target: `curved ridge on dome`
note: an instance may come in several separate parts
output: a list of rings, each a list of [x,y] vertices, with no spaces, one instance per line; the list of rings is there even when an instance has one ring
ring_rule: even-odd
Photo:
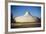
[[[25,16],[30,15],[31,17],[31,13],[27,11],[24,15]]]

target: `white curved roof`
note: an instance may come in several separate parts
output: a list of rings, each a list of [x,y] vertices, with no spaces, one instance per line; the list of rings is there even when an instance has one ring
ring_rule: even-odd
[[[26,12],[24,16],[20,16],[15,18],[15,21],[18,22],[36,22],[37,20],[38,19],[29,14],[29,12]]]

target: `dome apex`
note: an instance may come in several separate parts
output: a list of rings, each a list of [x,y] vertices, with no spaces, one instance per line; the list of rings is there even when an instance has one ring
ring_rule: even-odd
[[[31,15],[30,12],[27,11],[24,15],[24,16]]]

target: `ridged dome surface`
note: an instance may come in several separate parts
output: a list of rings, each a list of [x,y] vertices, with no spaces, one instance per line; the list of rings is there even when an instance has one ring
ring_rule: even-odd
[[[37,22],[38,20],[38,19],[30,14],[30,12],[26,12],[23,16],[16,17],[15,20],[17,22]]]

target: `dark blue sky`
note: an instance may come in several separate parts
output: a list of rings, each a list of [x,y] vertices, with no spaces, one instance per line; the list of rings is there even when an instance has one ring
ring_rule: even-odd
[[[16,16],[20,16],[24,15],[26,11],[29,11],[33,17],[34,16],[35,16],[40,18],[41,16],[41,7],[37,6],[21,6],[11,5],[11,11],[13,15],[13,17]]]

